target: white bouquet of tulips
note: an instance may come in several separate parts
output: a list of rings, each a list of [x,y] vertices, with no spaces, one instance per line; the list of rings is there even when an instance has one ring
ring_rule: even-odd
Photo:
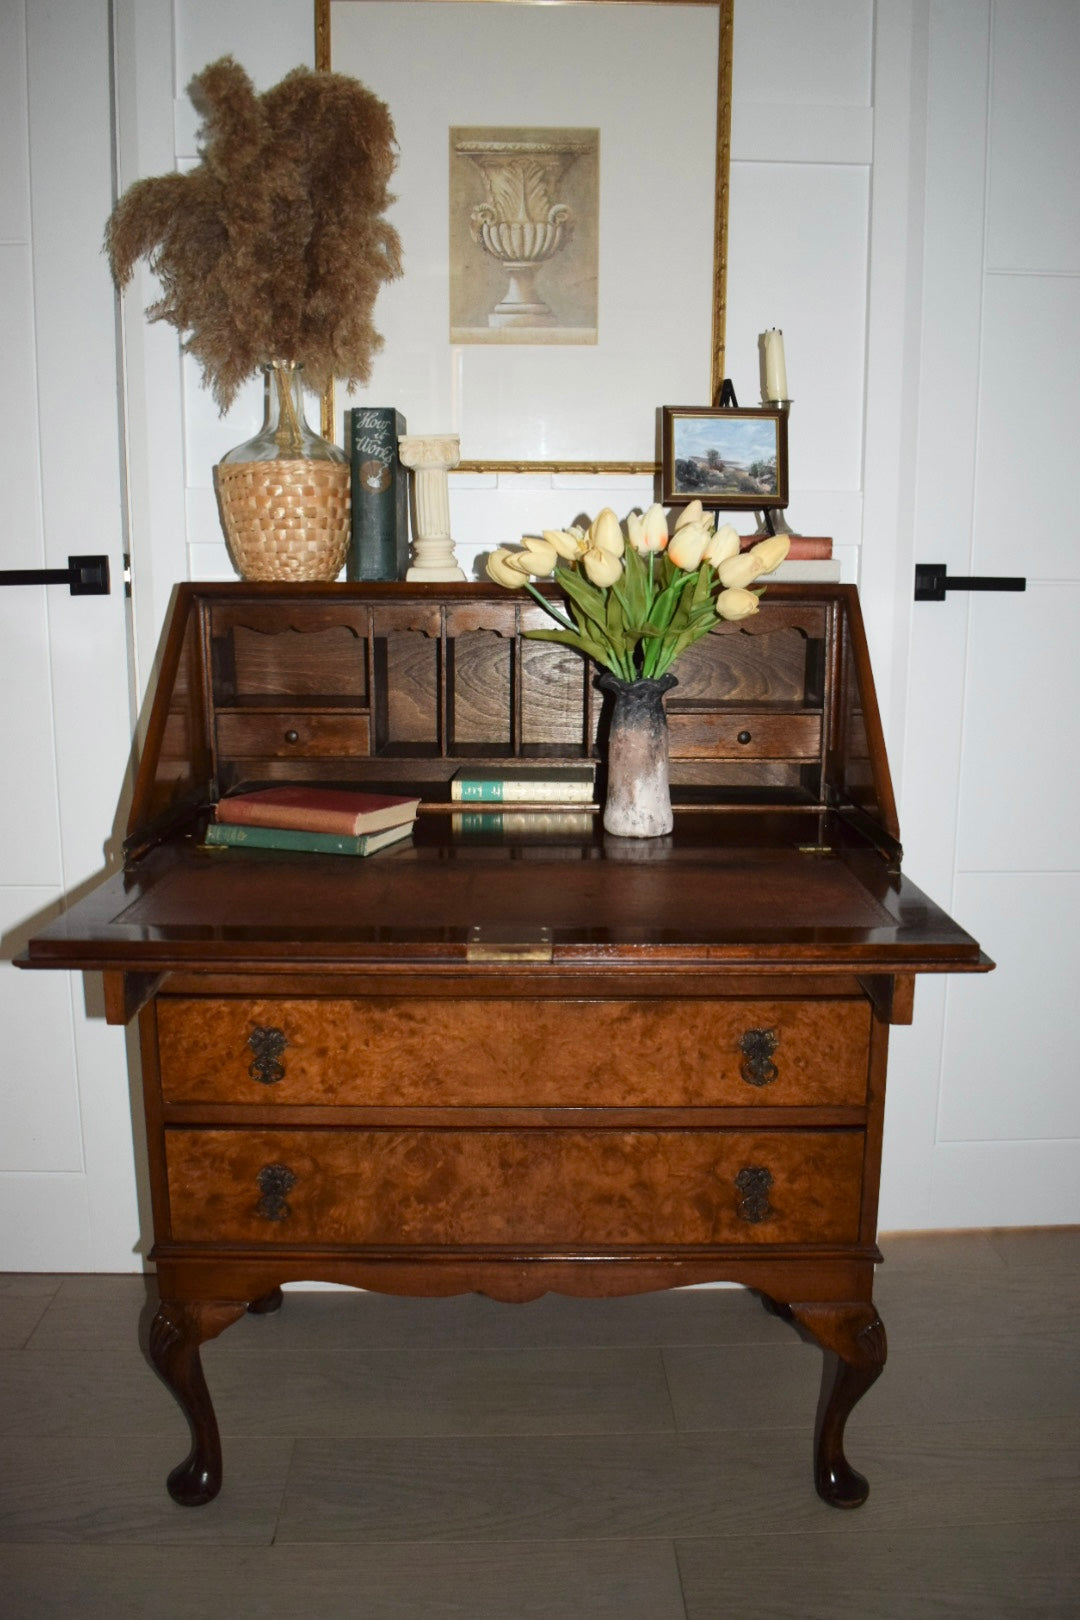
[[[738,533],[729,523],[716,528],[697,499],[681,510],[670,535],[663,507],[655,503],[643,514],[631,511],[623,528],[612,509],[606,507],[588,527],[543,531],[542,538],[524,536],[520,549],[497,548],[486,563],[489,577],[506,588],[526,588],[559,625],[559,629],[526,631],[527,636],[574,646],[624,681],[658,678],[668,670],[682,651],[714,628],[717,619],[735,621],[756,614],[761,591],[750,589],[756,579],[776,568],[788,555],[787,536],[768,537],[742,553]],[[552,578],[566,596],[569,617],[533,586],[532,579]]]

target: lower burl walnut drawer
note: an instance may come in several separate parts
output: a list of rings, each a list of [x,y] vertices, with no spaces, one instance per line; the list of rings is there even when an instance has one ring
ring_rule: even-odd
[[[165,1102],[403,1106],[862,1106],[866,1092],[871,1009],[862,1001],[519,1002],[494,1000],[449,1001],[396,998],[361,1000],[192,1000],[163,997],[157,1003],[160,1073]]]
[[[475,1246],[598,1248],[721,1243],[846,1243],[858,1236],[863,1138],[861,1132],[574,1131],[533,1130],[390,1130],[326,1131],[168,1130],[165,1143],[173,1242]]]

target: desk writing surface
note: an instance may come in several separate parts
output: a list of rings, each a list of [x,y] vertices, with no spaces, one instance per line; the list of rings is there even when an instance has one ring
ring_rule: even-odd
[[[843,959],[884,966],[941,960],[959,966],[979,960],[976,943],[909,882],[890,872],[876,851],[799,845],[817,817],[732,818],[699,814],[679,819],[672,837],[644,842],[593,835],[564,843],[502,842],[453,836],[448,816],[423,817],[414,843],[389,847],[369,859],[246,849],[204,849],[196,843],[156,852],[43,930],[31,948],[31,963],[160,965],[170,960],[221,962],[251,957],[342,960],[415,955],[461,957],[471,929],[551,932],[554,960],[621,953],[628,960],[791,955],[803,959]]]

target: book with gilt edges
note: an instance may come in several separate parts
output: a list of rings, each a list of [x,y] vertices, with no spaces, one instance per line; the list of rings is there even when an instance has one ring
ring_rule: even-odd
[[[351,537],[346,563],[346,578],[350,581],[388,581],[404,579],[409,562],[408,475],[398,456],[398,439],[405,431],[405,418],[393,408],[360,407],[348,411],[348,448],[351,471]]]
[[[419,798],[301,785],[291,785],[256,790],[223,798],[216,806],[215,819],[218,824],[271,827],[354,836],[414,822],[419,806]]]

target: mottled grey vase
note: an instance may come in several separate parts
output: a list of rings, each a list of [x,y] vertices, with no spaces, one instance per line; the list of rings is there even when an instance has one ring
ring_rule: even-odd
[[[615,697],[607,746],[607,786],[603,822],[605,831],[616,836],[639,838],[658,837],[671,832],[673,824],[669,780],[668,728],[663,701],[665,693],[678,683],[673,675],[627,682],[606,671],[599,676],[598,686]]]

